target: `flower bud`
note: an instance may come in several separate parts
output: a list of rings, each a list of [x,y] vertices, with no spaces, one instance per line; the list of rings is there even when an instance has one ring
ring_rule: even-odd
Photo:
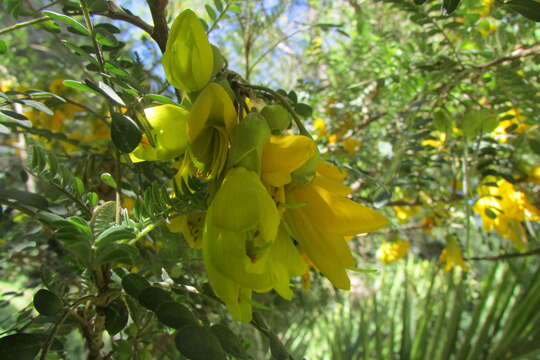
[[[290,113],[282,106],[278,105],[268,105],[263,108],[261,112],[262,116],[266,119],[271,130],[273,135],[279,135],[281,132],[289,127],[291,123]]]
[[[263,149],[270,136],[270,130],[264,118],[257,113],[250,113],[247,117],[243,119],[233,131],[232,146],[229,158],[230,165],[235,166],[241,166],[258,174],[261,174],[261,161]]]
[[[201,89],[209,82],[214,66],[213,52],[206,33],[200,20],[193,11],[187,9],[180,14],[175,20],[167,41],[166,51],[163,55],[163,66],[168,81],[175,87],[184,91],[189,92],[195,91]]]

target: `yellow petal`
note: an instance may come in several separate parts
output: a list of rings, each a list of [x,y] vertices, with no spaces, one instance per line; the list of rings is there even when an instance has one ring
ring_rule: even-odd
[[[269,141],[265,146],[263,150],[263,159],[262,163],[263,173],[263,181],[273,186],[279,187],[291,182],[291,173],[298,169],[312,157],[316,150],[316,146],[314,142],[307,137],[299,135],[287,135],[283,136],[271,136]]]
[[[344,239],[338,235],[333,235],[326,233],[322,233],[314,228],[308,216],[299,208],[294,209],[288,209],[285,214],[285,218],[293,233],[294,237],[299,243],[301,248],[317,267],[336,287],[347,290],[350,288],[350,282],[345,269],[354,267],[355,263],[351,253]]]
[[[230,97],[220,84],[213,82],[207,85],[197,97],[192,107],[188,121],[189,133],[189,139],[193,142],[205,127],[219,126],[224,127],[229,135],[237,122],[237,117],[235,108]]]
[[[216,226],[229,231],[240,232],[259,229],[263,238],[267,241],[273,241],[277,233],[279,222],[279,214],[272,199],[260,181],[259,177],[253,172],[240,167],[229,171],[226,176],[210,207],[209,211]]]
[[[314,184],[299,186],[291,190],[290,194],[297,201],[291,202],[288,198],[286,202],[291,203],[307,204],[300,209],[309,217],[315,227],[321,231],[335,234],[346,235],[355,235],[361,233],[370,232],[379,229],[387,224],[387,219],[377,211],[373,210],[344,197],[335,195],[323,188]]]

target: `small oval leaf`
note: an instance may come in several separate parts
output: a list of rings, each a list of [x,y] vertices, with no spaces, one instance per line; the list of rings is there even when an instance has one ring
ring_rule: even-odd
[[[197,325],[197,320],[188,308],[178,303],[174,302],[168,302],[160,304],[157,308],[156,313],[159,321],[164,324],[172,328],[178,329],[184,326],[191,325]]]
[[[226,360],[226,355],[219,341],[209,328],[196,325],[189,325],[179,329],[176,334],[175,345],[182,355],[191,360]]]
[[[49,291],[44,289],[40,289],[34,296],[33,301],[34,306],[37,311],[42,315],[49,316],[54,316],[59,314],[63,309],[63,302],[58,296],[53,293]]]
[[[119,299],[116,299],[108,305],[105,309],[105,328],[110,335],[113,336],[122,330],[126,325],[128,321],[128,317],[129,313],[127,308],[123,301]]]
[[[141,305],[150,310],[155,312],[160,305],[164,303],[171,302],[173,301],[170,293],[162,289],[157,287],[152,286],[145,289],[139,294],[138,298]]]
[[[128,153],[134,150],[140,142],[142,138],[142,134],[137,124],[129,117],[119,113],[112,113],[111,132],[111,137],[113,142],[118,149],[124,153]]]

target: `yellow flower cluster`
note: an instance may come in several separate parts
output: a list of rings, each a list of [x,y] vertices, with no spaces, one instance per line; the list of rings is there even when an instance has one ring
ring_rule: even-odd
[[[235,109],[232,99],[244,109],[249,107],[249,100],[225,90],[217,81],[209,82],[214,75],[208,73],[202,53],[207,47],[208,40],[194,14],[187,9],[175,21],[163,61],[169,81],[174,85],[189,91],[201,89],[189,111],[177,106],[167,105],[146,109],[146,115],[151,126],[155,146],[146,138],[130,156],[136,161],[168,160],[180,156],[177,186],[189,190],[189,177],[205,178],[211,184],[207,211],[196,211],[184,216],[173,217],[170,221],[169,230],[181,232],[192,247],[202,249],[205,267],[214,292],[225,304],[235,319],[246,322],[251,320],[252,292],[265,292],[274,290],[285,299],[291,299],[290,278],[305,274],[308,270],[307,262],[311,263],[327,277],[338,288],[347,289],[351,286],[345,269],[355,269],[355,262],[346,240],[357,234],[373,231],[385,225],[387,221],[384,216],[349,199],[350,189],[341,183],[346,175],[335,166],[321,160],[315,144],[309,137],[286,133],[290,121],[288,111],[274,104],[266,105],[260,112],[253,108],[248,112]]]
[[[443,250],[440,257],[440,261],[445,264],[444,268],[445,272],[449,272],[451,270],[455,267],[460,267],[462,271],[468,271],[468,266],[464,261],[460,247],[458,241],[452,236],[447,239],[447,246]]]
[[[403,240],[399,240],[394,242],[384,242],[377,251],[377,257],[382,263],[387,264],[391,264],[404,257],[408,254],[411,244],[408,242]]]
[[[536,221],[540,220],[540,211],[529,201],[524,193],[516,189],[513,184],[503,179],[498,179],[492,176],[488,176],[484,180],[482,185],[478,188],[479,198],[472,209],[482,217],[484,231],[496,230],[503,237],[510,240],[515,247],[519,250],[524,250],[527,238],[522,222],[526,220]]]
[[[521,111],[515,107],[505,112],[500,114],[500,117],[505,119],[500,121],[498,125],[492,133],[497,140],[502,143],[507,143],[512,135],[513,134],[519,134],[528,130],[531,126],[524,122],[525,116],[521,114]]]

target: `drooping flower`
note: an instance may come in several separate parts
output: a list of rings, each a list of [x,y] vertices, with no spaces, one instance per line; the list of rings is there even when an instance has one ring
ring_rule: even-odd
[[[468,266],[464,261],[460,247],[458,241],[453,237],[449,237],[447,241],[447,245],[442,252],[440,257],[440,261],[445,264],[444,271],[449,272],[453,268],[457,266],[461,267],[462,271],[468,271]]]
[[[377,252],[377,256],[379,260],[385,264],[389,264],[393,263],[407,255],[409,251],[411,243],[401,240],[391,242],[384,242],[380,247]]]
[[[281,256],[282,236],[278,237],[280,218],[274,202],[261,182],[259,176],[254,172],[240,166],[229,171],[210,205],[206,219],[203,240],[203,255],[210,283],[216,295],[223,300],[235,318],[242,321],[249,321],[251,317],[250,297],[252,291],[266,292],[274,288],[283,295],[287,296],[289,273],[283,270],[283,266],[288,269],[287,265],[278,265],[284,260]],[[272,251],[277,252],[277,256],[271,256]],[[278,249],[273,245],[279,244]]]
[[[292,186],[286,190],[286,202],[292,206],[285,211],[285,220],[291,230],[293,237],[299,244],[301,249],[321,272],[337,287],[343,289],[350,289],[350,282],[345,269],[355,268],[355,262],[346,240],[355,235],[376,230],[387,224],[386,218],[376,211],[363,206],[347,198],[350,193],[350,189],[341,183],[345,175],[334,166],[321,160],[317,167],[315,179],[310,183],[301,185]]]
[[[231,99],[223,87],[216,83],[210,83],[198,96],[189,114],[188,120],[189,158],[198,171],[198,175],[211,178],[220,173],[226,162],[232,129],[236,126],[237,120],[237,114]]]
[[[188,111],[181,107],[168,104],[148,108],[144,110],[147,119],[152,128],[151,133],[157,146],[153,147],[145,135],[138,146],[129,154],[133,162],[163,160],[170,160],[183,154],[186,149],[188,140],[187,137],[187,127]]]
[[[163,66],[167,79],[173,86],[184,91],[191,92],[202,89],[209,81],[213,70],[213,51],[209,42],[204,28],[200,20],[193,11],[187,9],[178,15],[173,24],[167,41],[166,48],[162,58]]]

